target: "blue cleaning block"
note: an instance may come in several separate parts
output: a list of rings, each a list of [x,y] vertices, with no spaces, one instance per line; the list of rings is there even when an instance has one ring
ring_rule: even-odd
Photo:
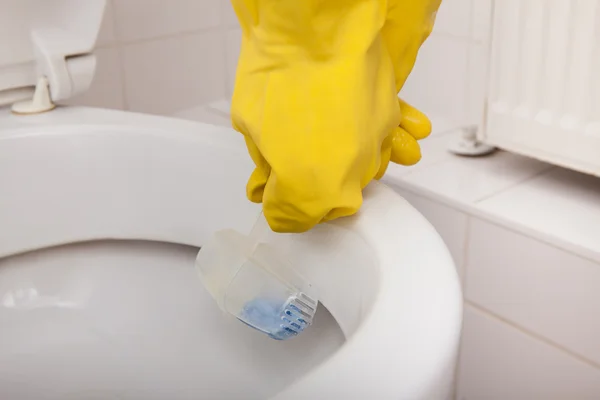
[[[266,298],[255,298],[245,304],[238,318],[241,321],[249,326],[262,332],[277,340],[285,340],[296,336],[304,330],[306,323],[293,312],[293,306],[286,303],[282,304],[280,300],[274,300]]]

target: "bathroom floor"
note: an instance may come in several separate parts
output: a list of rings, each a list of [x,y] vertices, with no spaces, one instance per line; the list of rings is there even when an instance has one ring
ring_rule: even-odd
[[[193,267],[197,249],[178,245],[144,242],[102,241],[58,247],[24,254],[0,260],[0,398],[43,399],[180,399],[216,398],[239,399],[262,399],[274,394],[327,358],[344,343],[343,334],[329,312],[320,305],[313,326],[298,338],[283,342],[275,341],[222,313],[201,285]]]

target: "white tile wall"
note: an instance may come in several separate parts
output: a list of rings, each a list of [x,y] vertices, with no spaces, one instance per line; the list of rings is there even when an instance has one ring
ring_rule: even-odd
[[[487,46],[483,44],[470,44],[467,65],[467,78],[465,89],[465,107],[464,122],[467,124],[481,125],[483,123],[485,104],[485,99],[487,94],[488,68],[488,56],[489,52]]]
[[[443,0],[438,11],[433,33],[442,34],[468,39],[470,34],[471,2],[470,0]],[[476,2],[482,0],[474,0]]]
[[[569,244],[577,251],[581,253],[584,248],[589,250],[586,256],[600,262],[600,180],[595,177],[560,168],[554,168],[523,185],[516,186],[479,204],[480,208],[496,215],[501,216],[507,220],[535,231],[545,232],[551,236]],[[538,206],[544,203],[544,207]]]
[[[230,1],[228,0],[220,0],[222,9],[223,20],[225,27],[232,28],[240,26],[237,21],[237,18],[234,11]]]
[[[468,270],[465,295],[468,300],[566,349],[600,365],[600,265],[536,240],[475,218],[471,225],[467,264]]]
[[[122,49],[127,103],[130,110],[158,114],[166,113],[168,114],[195,104],[202,104],[216,98],[223,98],[226,94],[225,81],[226,75],[222,36],[222,32],[202,32],[181,36],[177,36],[125,45]]]
[[[117,48],[101,48],[96,51],[96,72],[90,89],[85,93],[77,97],[68,100],[65,104],[73,104],[106,108],[123,109],[125,105],[124,100],[124,83],[122,75],[120,54]]]
[[[91,90],[83,96],[70,100],[67,104],[74,104],[123,109],[158,114],[169,114],[225,98],[232,90],[237,45],[227,27],[236,27],[235,17],[228,0],[108,0],[101,30],[98,37],[96,54],[98,58],[97,72]]]
[[[110,87],[122,84],[127,85],[126,97],[123,101],[107,100],[105,91],[98,89],[76,101],[86,104],[123,108],[166,115],[177,109],[187,109],[200,104],[191,102],[207,102],[228,96],[232,93],[240,38],[236,17],[229,0],[109,0],[103,27],[98,39],[98,47],[117,49],[120,54],[121,73],[110,76],[107,64],[102,65],[104,77],[102,83]],[[443,0],[432,36],[424,46],[413,73],[402,92],[402,96],[423,110],[447,116],[459,122],[479,121],[482,110],[480,99],[483,95],[481,71],[483,48],[489,25],[485,17],[489,13],[491,0]],[[149,71],[132,72],[132,68],[142,66]],[[174,96],[184,85],[187,89],[180,96]],[[200,93],[195,95],[190,92],[200,89]],[[192,47],[195,39],[198,43],[197,48]],[[189,61],[187,68],[181,65]],[[203,42],[201,32],[206,35]],[[201,64],[200,57],[206,57]]]
[[[459,369],[457,399],[463,400],[595,400],[600,398],[600,370],[522,332],[468,305],[465,310],[465,316]]]
[[[229,98],[232,95],[234,87],[235,81],[237,63],[241,45],[241,36],[242,34],[240,29],[229,29],[226,34],[226,60],[227,82],[227,93]]]
[[[439,10],[434,31],[420,52],[415,68],[401,94],[407,100],[429,113],[441,113],[465,124],[478,124],[482,121],[483,107],[483,99],[485,95],[487,43],[489,37],[492,0],[443,0]]]
[[[117,36],[121,41],[128,42],[174,35],[219,27],[221,23],[221,4],[223,0],[114,0]]]
[[[472,0],[472,7],[471,18],[472,28],[471,26],[472,34],[472,39],[477,42],[482,44],[486,44],[490,34],[492,11],[492,0]]]
[[[431,35],[420,50],[414,69],[400,93],[402,98],[428,113],[440,113],[456,120],[464,120],[465,111],[465,89],[467,81],[467,66],[469,45],[467,41],[442,35]]]
[[[112,1],[108,0],[106,4],[106,8],[103,17],[102,25],[96,43],[97,47],[103,47],[113,45],[117,42],[114,23],[114,9]]]

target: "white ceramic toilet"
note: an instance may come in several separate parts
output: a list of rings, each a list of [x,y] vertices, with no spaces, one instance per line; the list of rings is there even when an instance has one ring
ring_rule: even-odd
[[[222,313],[201,285],[193,266],[198,247],[217,229],[234,228],[247,233],[261,209],[245,200],[245,183],[253,167],[240,136],[231,130],[188,121],[91,108],[53,107],[53,103],[86,90],[94,74],[93,47],[105,4],[103,0],[1,0],[0,26],[3,44],[0,48],[0,400],[192,399],[447,399],[451,391],[461,326],[462,302],[457,274],[447,248],[430,224],[402,198],[379,183],[367,187],[361,213],[299,236],[286,250],[297,266],[319,290],[321,303],[313,326],[297,338],[279,343]]]

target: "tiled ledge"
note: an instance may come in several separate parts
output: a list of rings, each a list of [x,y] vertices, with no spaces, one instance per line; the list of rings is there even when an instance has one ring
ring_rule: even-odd
[[[505,152],[499,152],[483,158],[461,158],[445,152],[446,144],[456,136],[450,132],[438,138],[433,138],[423,145],[424,160],[429,154],[432,159],[429,165],[418,166],[413,170],[404,171],[401,167],[392,166],[384,179],[388,184],[411,191],[467,213],[521,233],[596,262],[600,262],[600,178],[590,176],[556,167],[531,159]]]

